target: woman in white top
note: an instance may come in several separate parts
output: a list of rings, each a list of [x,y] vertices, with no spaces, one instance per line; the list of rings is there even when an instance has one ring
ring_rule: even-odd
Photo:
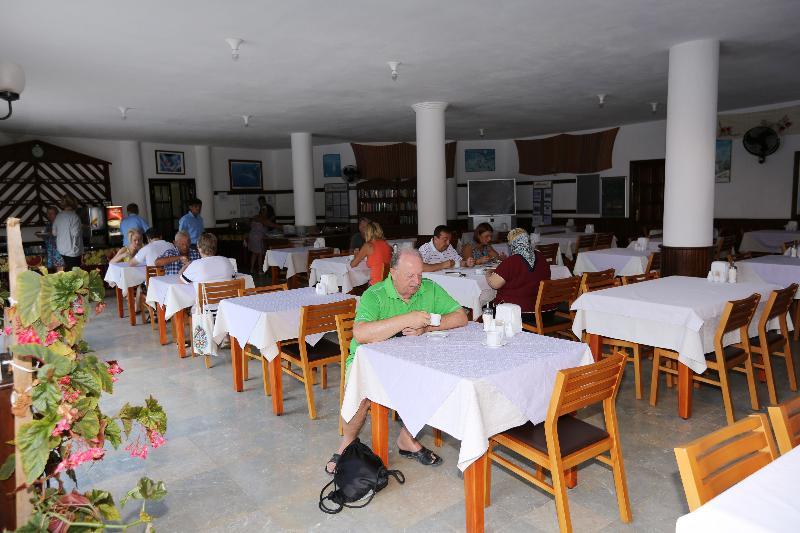
[[[131,228],[127,233],[128,245],[120,248],[113,258],[108,262],[112,264],[131,261],[143,245],[143,237],[141,232],[135,228]]]
[[[53,222],[52,233],[56,239],[56,247],[63,259],[64,269],[68,271],[75,267],[80,267],[81,259],[84,247],[83,243],[82,226],[79,216],[74,212],[77,207],[77,202],[72,195],[68,194],[63,197],[61,202],[62,210],[58,214]]]
[[[225,281],[233,279],[235,275],[232,263],[228,258],[216,255],[217,251],[217,240],[216,236],[210,233],[204,233],[198,238],[197,247],[202,259],[194,260],[183,268],[180,274],[182,283],[193,283],[215,281]]]

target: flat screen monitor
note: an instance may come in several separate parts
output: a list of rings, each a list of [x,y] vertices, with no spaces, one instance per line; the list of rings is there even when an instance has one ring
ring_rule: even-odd
[[[468,216],[516,215],[516,188],[514,179],[493,179],[489,180],[468,180]]]

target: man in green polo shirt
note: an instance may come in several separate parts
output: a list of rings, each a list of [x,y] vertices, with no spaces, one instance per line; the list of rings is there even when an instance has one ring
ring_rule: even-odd
[[[420,335],[429,331],[450,329],[465,326],[467,322],[467,315],[458,303],[441,287],[431,280],[422,278],[423,263],[418,251],[413,249],[403,249],[392,257],[390,276],[385,280],[372,286],[362,295],[357,308],[349,357],[347,358],[345,372],[348,372],[357,348],[361,344],[384,341],[398,334],[407,335]],[[397,441],[400,455],[415,459],[425,465],[437,466],[443,462],[441,458],[421,444],[403,427]],[[332,473],[341,453],[358,435],[365,421],[370,402],[365,399],[351,421],[343,423],[343,438],[339,449],[326,466],[327,473]],[[442,315],[439,326],[431,326],[431,313]]]

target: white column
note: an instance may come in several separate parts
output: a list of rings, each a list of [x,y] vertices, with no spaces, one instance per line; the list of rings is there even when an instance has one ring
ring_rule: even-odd
[[[421,102],[412,106],[416,114],[417,182],[418,234],[432,234],[435,226],[447,223],[447,196],[445,150],[445,111],[448,104],[444,102]]]
[[[719,42],[711,39],[687,42],[673,46],[669,54],[668,91],[666,131],[666,149],[663,234],[665,247],[706,247],[712,245],[713,233],[715,172],[715,144],[717,129],[717,105],[718,81]]]
[[[202,201],[202,216],[205,228],[216,227],[216,222],[214,207],[214,192],[211,164],[211,150],[209,146],[199,145],[195,145],[195,174],[196,192],[197,198]]]
[[[112,186],[116,194],[112,194],[113,200],[116,204],[124,206],[130,203],[136,203],[140,209],[140,216],[148,218],[147,205],[147,190],[144,184],[139,141],[123,140],[118,142],[120,158],[118,164],[111,167],[118,182],[118,186]]]
[[[316,219],[314,197],[313,157],[311,133],[303,132],[291,133],[292,176],[293,180],[293,201],[296,226],[310,227],[316,225]]]

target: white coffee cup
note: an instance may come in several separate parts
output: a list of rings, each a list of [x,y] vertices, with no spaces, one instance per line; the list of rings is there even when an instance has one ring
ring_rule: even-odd
[[[327,293],[325,285],[321,282],[318,282],[315,286],[315,293],[318,295],[324,295]]]
[[[492,347],[498,347],[502,344],[501,335],[501,331],[497,330],[492,330],[487,332],[486,341],[487,346]]]
[[[454,268],[459,268],[461,267],[462,259],[459,257],[454,260]]]
[[[431,313],[430,316],[430,325],[434,326],[438,326],[441,324],[441,320],[442,316],[441,314]]]

